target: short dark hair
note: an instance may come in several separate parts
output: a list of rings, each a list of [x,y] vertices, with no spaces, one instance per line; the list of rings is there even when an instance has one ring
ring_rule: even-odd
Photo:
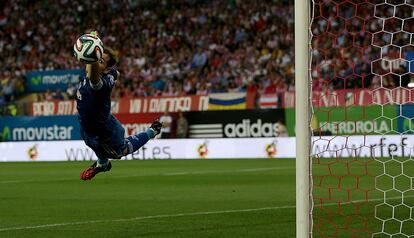
[[[119,62],[118,61],[118,60],[116,51],[108,47],[104,49],[104,52],[109,55],[109,60],[107,62],[107,68],[111,68],[112,67]]]

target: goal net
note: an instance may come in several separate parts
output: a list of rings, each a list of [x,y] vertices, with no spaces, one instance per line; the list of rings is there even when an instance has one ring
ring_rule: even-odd
[[[414,237],[414,179],[413,138],[414,124],[414,92],[409,86],[414,83],[414,0],[312,0],[311,5],[310,40],[310,69],[312,105],[310,122],[312,130],[311,161],[311,221],[310,232],[313,237]]]

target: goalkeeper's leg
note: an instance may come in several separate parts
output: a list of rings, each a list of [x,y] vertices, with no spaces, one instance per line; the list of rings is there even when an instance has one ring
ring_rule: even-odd
[[[145,144],[151,139],[155,137],[156,135],[160,134],[162,125],[163,124],[158,121],[154,121],[150,127],[151,128],[148,128],[146,132],[144,132],[134,135],[130,136],[126,138],[127,143],[127,147],[124,152],[124,155],[131,154],[138,150],[140,148]]]
[[[85,170],[81,173],[80,178],[83,180],[89,180],[96,176],[98,173],[102,172],[111,171],[112,165],[108,158],[116,159],[120,159],[121,157],[135,152],[150,140],[160,133],[162,125],[159,121],[155,121],[146,132],[144,132],[131,136],[130,136],[123,140],[122,146],[111,146],[104,144],[100,144],[96,146],[90,146],[95,152],[98,158],[98,160]]]

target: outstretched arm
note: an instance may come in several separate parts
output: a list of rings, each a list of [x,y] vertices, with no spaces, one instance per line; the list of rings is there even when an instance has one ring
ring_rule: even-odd
[[[87,77],[93,85],[98,85],[100,81],[99,64],[99,60],[98,62],[86,65],[86,73]]]

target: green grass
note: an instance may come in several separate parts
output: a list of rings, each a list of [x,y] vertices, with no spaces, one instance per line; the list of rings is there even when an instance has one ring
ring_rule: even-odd
[[[295,237],[295,189],[294,160],[165,160],[163,161],[115,161],[111,172],[98,175],[94,180],[85,182],[79,180],[79,172],[91,163],[89,162],[19,163],[0,163],[0,237],[132,237]]]
[[[413,159],[395,157],[391,158],[366,159],[362,158],[346,159],[319,159],[313,161],[313,188],[314,208],[313,213],[314,237],[333,237],[337,238],[360,237],[377,237],[414,237],[414,222],[412,213],[414,205],[414,192],[411,181],[414,173]]]
[[[79,181],[79,173],[92,162],[15,163],[0,163],[0,237],[101,237],[287,237],[295,237],[295,160],[285,159],[267,160],[184,160],[114,161],[112,172],[100,174],[92,181]],[[315,160],[313,166],[313,195],[315,200],[313,237],[368,237],[384,228],[389,234],[398,234],[401,228],[406,234],[414,236],[414,221],[400,222],[388,218],[394,217],[402,221],[408,219],[414,205],[414,193],[413,186],[414,164],[412,160],[383,158],[379,161],[364,159],[327,159]],[[384,224],[375,218],[375,206],[383,202],[384,193],[374,190],[375,186],[387,191],[385,195],[388,205],[377,208],[377,214],[387,220]],[[376,177],[385,171],[393,177],[379,177],[375,185]],[[406,191],[402,202],[403,194],[395,189]],[[399,206],[403,202],[406,206]]]

